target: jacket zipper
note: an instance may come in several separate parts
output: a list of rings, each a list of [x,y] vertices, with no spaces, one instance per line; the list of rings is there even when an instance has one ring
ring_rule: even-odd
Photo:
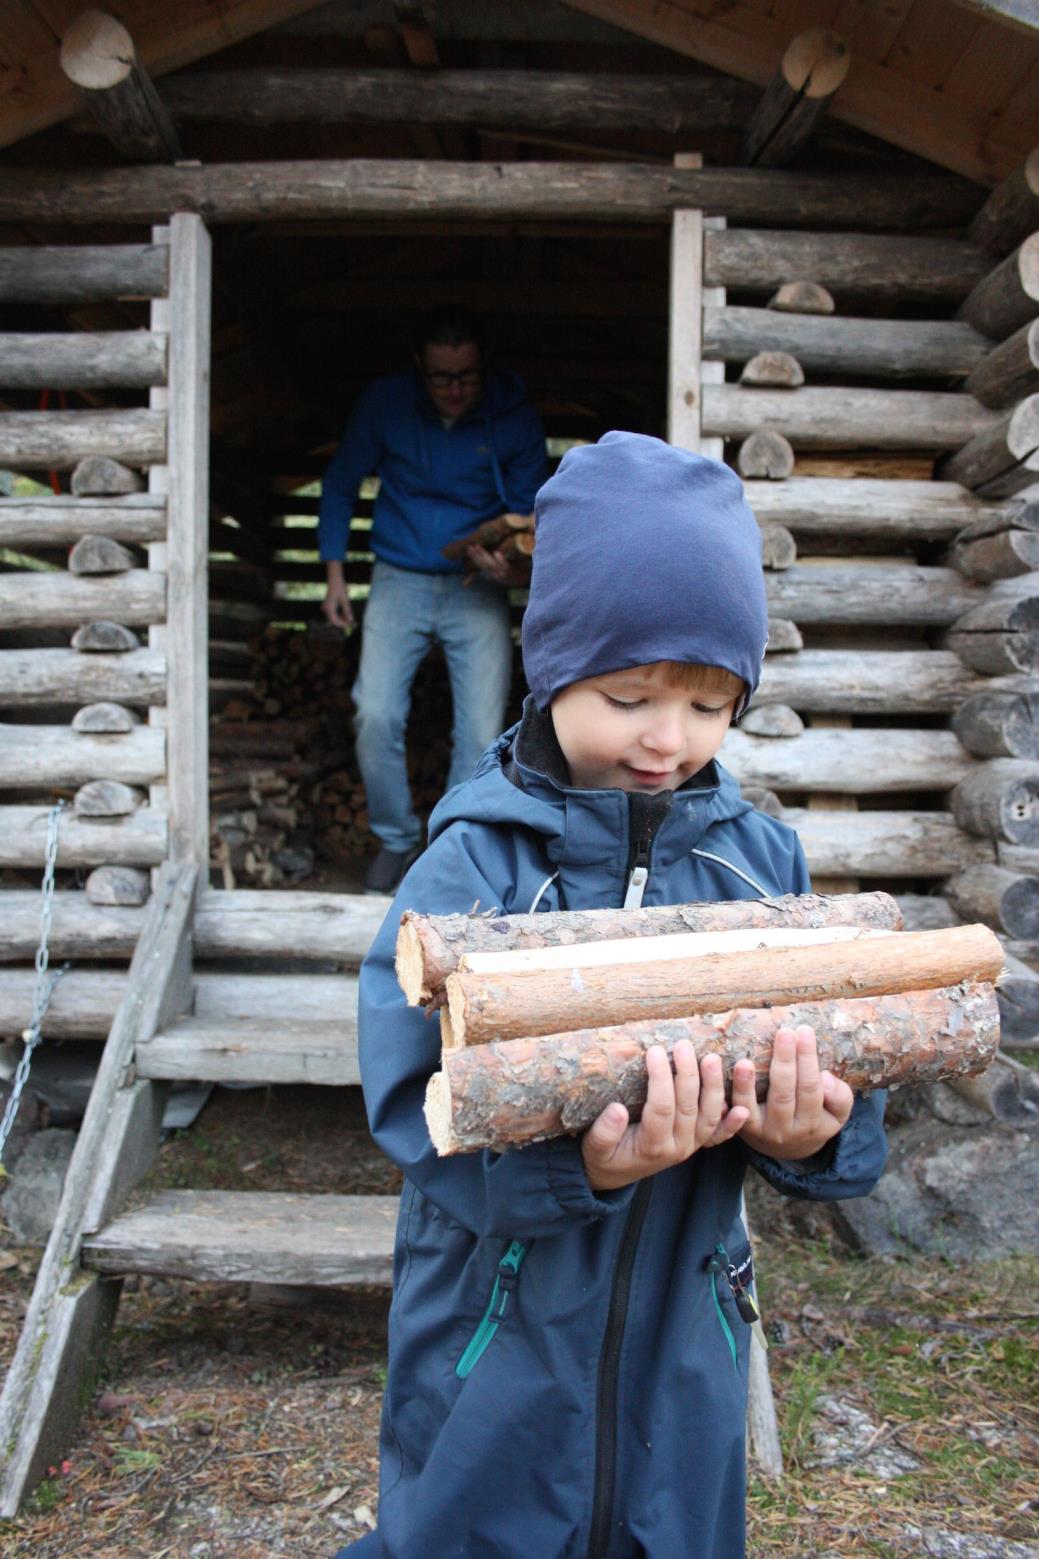
[[[483,1317],[455,1367],[456,1376],[463,1380],[469,1375],[488,1347],[504,1318],[510,1297],[517,1284],[519,1271],[526,1254],[526,1245],[514,1239],[509,1244],[500,1262],[489,1302]]]
[[[712,1293],[716,1312],[726,1338],[733,1366],[739,1369],[738,1349],[735,1337],[721,1304],[718,1289],[718,1277],[724,1275],[741,1319],[750,1326],[760,1325],[760,1312],[752,1292],[741,1280],[739,1270],[729,1257],[723,1244],[718,1243],[708,1266],[712,1279]]]

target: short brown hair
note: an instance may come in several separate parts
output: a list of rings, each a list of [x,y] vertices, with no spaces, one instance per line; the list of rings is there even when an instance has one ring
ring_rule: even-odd
[[[668,682],[684,691],[722,694],[733,699],[740,699],[746,694],[746,686],[742,678],[722,667],[666,660],[659,663]]]

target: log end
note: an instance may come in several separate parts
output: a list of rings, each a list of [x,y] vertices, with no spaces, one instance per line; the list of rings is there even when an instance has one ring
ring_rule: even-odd
[[[449,1081],[446,1072],[440,1071],[432,1075],[427,1085],[424,1106],[424,1113],[431,1140],[439,1156],[449,1156],[459,1151],[459,1145],[453,1132],[451,1120],[451,1097]]]
[[[395,947],[395,973],[408,1005],[415,1006],[427,1003],[433,994],[424,980],[421,944],[411,911],[405,911],[402,916]]]

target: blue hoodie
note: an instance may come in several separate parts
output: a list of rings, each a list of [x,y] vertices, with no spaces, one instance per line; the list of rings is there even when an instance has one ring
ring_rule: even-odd
[[[644,904],[755,898],[810,889],[797,835],[742,800],[736,781],[714,762],[676,792],[655,796],[571,788],[548,718],[528,699],[523,723],[488,749],[472,780],[445,796],[432,816],[430,847],[409,872],[361,971],[359,1056],[370,1125],[376,1141],[405,1174],[398,1224],[383,1427],[378,1528],[348,1550],[361,1559],[738,1559],[744,1552],[744,1433],[750,1328],[740,1317],[723,1269],[728,1261],[747,1273],[751,1255],[740,1217],[741,1184],[748,1162],[785,1194],[815,1199],[864,1196],[884,1167],[883,1096],[859,1097],[849,1123],[816,1163],[786,1164],[752,1153],[738,1138],[619,1191],[594,1192],[586,1179],[579,1140],[567,1137],[517,1149],[437,1158],[421,1113],[426,1082],[439,1063],[439,1026],[404,1001],[394,974],[394,945],[402,910],[441,913],[496,909],[502,914],[622,904],[634,858],[649,863]]]
[[[442,547],[471,533],[481,522],[505,511],[530,513],[535,495],[547,472],[544,432],[538,415],[527,400],[521,379],[508,372],[488,372],[481,401],[471,412],[446,428],[414,369],[374,380],[358,398],[342,439],[323,479],[318,531],[321,560],[342,560],[346,551],[351,513],[363,478],[377,471],[381,486],[375,503],[371,545],[376,557],[399,568],[431,573],[459,573],[463,565],[442,558]]]

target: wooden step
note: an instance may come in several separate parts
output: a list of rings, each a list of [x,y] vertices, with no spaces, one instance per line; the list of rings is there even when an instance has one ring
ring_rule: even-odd
[[[83,1242],[83,1264],[109,1274],[137,1272],[206,1281],[252,1282],[318,1286],[363,1285],[389,1286],[392,1276],[392,1256],[398,1199],[390,1196],[350,1196],[210,1191],[162,1191],[141,1209],[123,1214]]]
[[[310,1021],[274,1020],[269,1016],[230,1020],[184,1017],[136,1049],[137,1074],[152,1079],[283,1084],[354,1085],[360,1084],[355,1010],[347,1009],[337,1021]]]

